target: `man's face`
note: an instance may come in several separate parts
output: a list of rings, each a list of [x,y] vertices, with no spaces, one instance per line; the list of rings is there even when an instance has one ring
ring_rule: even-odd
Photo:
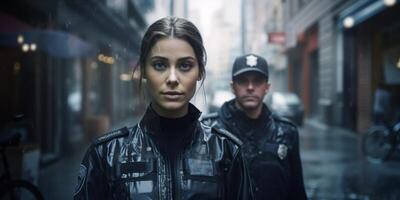
[[[248,72],[235,76],[231,84],[232,90],[236,97],[236,103],[245,111],[250,111],[261,107],[263,102],[264,97],[267,93],[269,89],[270,85],[267,81],[266,77],[260,73],[256,72]]]

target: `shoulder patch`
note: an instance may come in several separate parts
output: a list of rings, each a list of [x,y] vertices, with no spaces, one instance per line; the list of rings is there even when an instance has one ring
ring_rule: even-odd
[[[94,144],[97,145],[111,140],[115,138],[120,137],[127,136],[129,133],[129,131],[127,127],[123,127],[123,128],[118,129],[110,132],[98,138],[94,141]]]
[[[87,167],[85,165],[81,164],[79,169],[78,176],[78,182],[76,186],[75,185],[75,189],[74,196],[75,196],[81,191],[82,187],[84,184],[86,180],[87,172]]]
[[[213,125],[212,130],[220,135],[224,136],[224,137],[228,138],[233,141],[236,145],[241,146],[242,146],[243,142],[236,136],[230,132],[222,128],[215,126],[214,127]]]

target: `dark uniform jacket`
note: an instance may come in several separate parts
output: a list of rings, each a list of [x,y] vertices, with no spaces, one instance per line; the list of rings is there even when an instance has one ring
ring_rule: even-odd
[[[304,187],[301,162],[299,152],[299,138],[296,126],[286,120],[273,115],[264,104],[261,116],[256,120],[248,118],[244,113],[236,108],[234,100],[227,102],[217,112],[201,118],[203,122],[211,126],[225,129],[239,137],[243,143],[242,147],[244,156],[247,160],[250,176],[252,180],[254,188],[254,195],[256,199],[306,199],[306,195]]]
[[[196,118],[190,125],[193,129],[190,139],[184,150],[178,153],[173,161],[166,158],[159,150],[159,145],[155,137],[159,131],[159,117],[150,106],[139,124],[131,128],[124,128],[110,133],[96,140],[89,148],[84,158],[79,171],[78,184],[75,190],[74,199],[152,199],[252,199],[252,194],[250,182],[247,170],[242,159],[241,151],[238,144],[239,140],[229,133],[205,126],[198,121],[200,113],[194,106],[189,105],[189,114]]]

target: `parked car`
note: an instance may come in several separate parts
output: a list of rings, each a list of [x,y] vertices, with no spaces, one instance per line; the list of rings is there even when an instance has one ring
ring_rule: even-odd
[[[294,123],[299,126],[303,126],[304,116],[304,108],[302,103],[300,99],[295,93],[287,92],[270,92],[267,96],[265,100],[265,102],[271,110],[273,112],[280,116],[281,116],[288,119]]]

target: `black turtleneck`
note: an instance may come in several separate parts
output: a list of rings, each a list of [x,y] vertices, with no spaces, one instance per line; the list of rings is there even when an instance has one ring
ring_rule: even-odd
[[[159,121],[159,126],[157,129],[160,130],[156,132],[156,139],[159,145],[160,152],[163,156],[170,167],[171,178],[172,184],[172,190],[174,197],[176,193],[177,184],[176,179],[176,167],[178,155],[183,152],[185,148],[192,140],[196,123],[198,119],[198,115],[195,110],[189,108],[189,112],[185,116],[178,118],[170,118],[162,117],[158,115]]]
[[[195,120],[191,114],[189,113],[183,117],[179,118],[170,118],[160,117],[160,131],[157,136],[158,141],[160,145],[160,152],[164,154],[164,156],[168,156],[170,158],[175,156],[178,152],[183,150],[190,140],[193,133],[193,121]]]

